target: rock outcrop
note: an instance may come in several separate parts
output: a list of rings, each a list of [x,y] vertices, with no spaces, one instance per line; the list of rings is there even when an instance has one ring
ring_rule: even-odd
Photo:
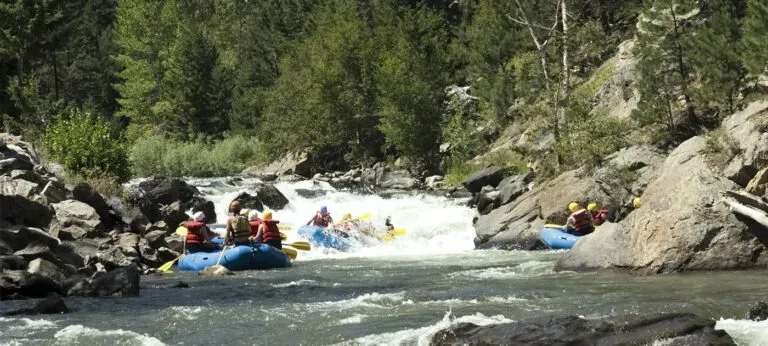
[[[651,345],[661,341],[665,345],[736,345],[726,332],[714,329],[715,321],[706,319],[690,314],[655,314],[644,316],[633,316],[611,317],[594,320],[587,319],[577,316],[550,316],[533,318],[516,322],[483,326],[467,323],[461,323],[436,333],[432,339],[432,345],[540,345],[544,346],[567,345]]]
[[[583,271],[603,269],[628,270],[639,273],[657,273],[698,270],[736,269],[768,266],[768,253],[765,245],[750,231],[755,231],[734,216],[722,201],[722,195],[727,191],[738,188],[735,184],[712,170],[699,153],[707,143],[703,137],[695,137],[680,145],[666,160],[654,179],[647,187],[642,196],[643,206],[629,215],[626,219],[616,224],[605,224],[596,232],[583,238],[557,262],[556,269]]]
[[[742,111],[732,114],[724,120],[722,126],[724,134],[728,136],[729,140],[735,141],[739,153],[733,158],[724,170],[724,175],[744,188],[757,173],[761,167],[768,167],[768,102],[756,102],[751,104]]]
[[[757,321],[761,321],[768,320],[768,301],[759,302],[751,307],[746,316],[747,319]]]

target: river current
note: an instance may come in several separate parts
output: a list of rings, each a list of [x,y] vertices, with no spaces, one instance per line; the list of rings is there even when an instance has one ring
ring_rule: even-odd
[[[471,223],[474,213],[464,202],[420,194],[388,198],[337,191],[324,183],[304,182],[277,185],[292,203],[274,214],[285,225],[296,227],[307,221],[322,204],[337,218],[347,211],[354,216],[370,213],[372,222],[381,227],[387,215],[398,228],[406,228],[407,234],[393,242],[354,247],[349,253],[317,248],[301,253],[290,269],[240,272],[231,277],[200,277],[195,273],[175,273],[168,275],[142,277],[141,297],[108,299],[66,298],[73,313],[49,316],[0,317],[0,345],[214,345],[229,344],[340,345],[427,344],[434,332],[458,322],[482,324],[501,323],[549,314],[578,314],[589,318],[636,313],[669,312],[691,312],[718,320],[717,327],[725,330],[741,345],[768,345],[768,323],[743,320],[748,307],[768,295],[768,271],[745,271],[641,276],[613,273],[556,273],[551,270],[562,251],[519,251],[473,250],[474,231]],[[238,193],[249,190],[250,181],[234,186],[222,179],[190,180],[216,204],[219,224],[224,221],[227,205]],[[0,313],[29,304],[22,301],[0,302]],[[163,288],[178,281],[185,281],[191,288]],[[295,231],[286,231],[290,241],[300,240]]]

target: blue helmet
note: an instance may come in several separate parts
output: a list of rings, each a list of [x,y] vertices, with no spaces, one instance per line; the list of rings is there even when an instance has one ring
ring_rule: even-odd
[[[320,211],[325,213],[326,211],[327,213],[327,207],[325,206],[321,206]]]

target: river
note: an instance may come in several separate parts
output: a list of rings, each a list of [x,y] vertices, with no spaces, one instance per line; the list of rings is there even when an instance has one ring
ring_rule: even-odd
[[[357,247],[348,253],[319,249],[301,253],[290,269],[242,272],[232,277],[198,277],[196,273],[175,273],[161,277],[143,276],[141,297],[108,299],[66,298],[73,313],[50,316],[0,317],[0,345],[156,345],[282,344],[329,345],[427,344],[435,331],[461,321],[486,325],[548,314],[576,314],[588,317],[657,312],[691,312],[718,320],[717,327],[724,329],[741,345],[768,345],[768,323],[743,320],[748,307],[767,295],[768,271],[747,271],[641,276],[612,273],[556,273],[551,270],[561,251],[473,251],[474,232],[471,223],[474,212],[459,201],[425,195],[388,198],[335,191],[328,184],[304,182],[277,185],[292,203],[274,215],[284,224],[296,226],[307,221],[323,203],[337,219],[345,211],[357,216],[367,212],[378,225],[389,215],[396,226],[407,228],[407,234],[390,243]],[[191,180],[217,204],[218,222],[223,222],[228,202],[249,185],[231,186],[223,179]],[[26,304],[22,301],[3,301],[0,313]],[[180,280],[191,285],[187,289],[162,288]],[[290,241],[299,240],[295,231],[287,231]],[[317,197],[301,197],[297,191],[306,196],[309,190]]]

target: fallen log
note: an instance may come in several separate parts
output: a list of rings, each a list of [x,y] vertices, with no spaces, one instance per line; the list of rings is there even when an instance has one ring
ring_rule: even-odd
[[[757,209],[750,206],[746,205],[740,203],[735,200],[729,199],[725,199],[724,201],[730,208],[732,212],[750,219],[754,221],[762,226],[768,231],[768,213]]]
[[[742,191],[727,191],[725,194],[726,196],[734,199],[741,204],[749,206],[762,211],[768,214],[768,203],[758,196]]]

